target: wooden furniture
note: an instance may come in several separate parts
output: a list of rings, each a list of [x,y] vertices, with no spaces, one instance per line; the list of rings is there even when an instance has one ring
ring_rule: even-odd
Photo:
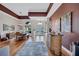
[[[6,33],[6,37],[9,39],[15,38],[15,33],[13,32],[9,33]]]
[[[61,51],[62,43],[62,35],[58,34],[59,35],[52,35],[51,33],[51,38],[50,42],[51,40],[50,47],[51,45],[50,49],[54,55],[59,56],[61,55]]]
[[[16,37],[17,40],[15,41],[22,41],[20,40],[26,39],[25,35],[19,32],[17,32],[15,33]]]

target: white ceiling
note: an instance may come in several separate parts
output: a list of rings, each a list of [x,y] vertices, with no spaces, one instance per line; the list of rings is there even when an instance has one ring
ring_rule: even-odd
[[[2,3],[2,5],[3,5],[18,15],[22,16],[25,15],[26,16],[27,15],[28,17],[28,12],[46,12],[50,3]],[[20,14],[20,12],[21,12],[21,13]]]
[[[54,3],[49,12],[47,16],[48,18],[52,16],[56,11],[63,3]]]

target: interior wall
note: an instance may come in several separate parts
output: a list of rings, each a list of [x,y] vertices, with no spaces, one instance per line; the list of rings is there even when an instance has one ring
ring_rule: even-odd
[[[22,30],[21,30],[17,27],[18,28],[17,31],[21,32],[25,32],[26,30],[25,31],[25,26],[26,24],[25,23],[29,20],[27,19],[22,19],[20,20],[19,18],[18,23],[18,25],[22,26]]]
[[[9,26],[14,25],[15,27],[14,33],[15,32],[19,31],[20,32],[24,32],[25,30],[25,24],[28,19],[18,19],[12,16],[5,13],[1,11],[0,12],[0,29],[1,27],[0,32],[1,33],[14,32],[9,30],[10,31],[3,31],[3,24],[5,24]],[[18,25],[22,26],[23,30],[20,30],[18,26]]]
[[[15,30],[13,31],[18,31],[17,30],[18,19],[15,18],[7,14],[2,12],[1,10],[0,13],[0,33],[12,32],[14,32],[9,30],[10,31],[3,31],[3,24],[5,24],[9,26],[14,25],[15,26]]]
[[[78,26],[79,26],[79,3],[64,3],[60,6],[60,8],[51,16],[51,21],[52,21],[52,30],[53,30],[53,28],[55,28],[55,25],[54,24],[56,20],[65,14],[69,12],[72,12],[72,32],[73,32],[73,34],[72,33],[66,33],[66,34],[64,33],[63,42],[62,43],[66,48],[70,49],[70,45],[72,42],[79,41],[78,33],[79,33],[79,27]],[[77,33],[77,34],[74,34],[74,33]],[[73,34],[74,34],[74,35]],[[68,36],[69,35],[69,36]]]
[[[60,7],[51,17],[52,22],[54,22],[54,19],[55,21],[58,17],[59,18],[65,14],[69,12],[72,12],[72,25],[73,23],[72,27],[72,31],[78,33],[79,33],[79,26],[78,28],[79,22],[78,24],[79,20],[79,4],[77,3],[65,3],[60,6]]]

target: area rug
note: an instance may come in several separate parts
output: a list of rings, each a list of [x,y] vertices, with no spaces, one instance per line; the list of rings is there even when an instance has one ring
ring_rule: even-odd
[[[29,42],[23,46],[24,47],[20,49],[16,54],[16,56],[48,56],[48,50],[44,43],[42,42]]]
[[[0,48],[0,56],[9,56],[9,46],[5,46],[5,47]]]

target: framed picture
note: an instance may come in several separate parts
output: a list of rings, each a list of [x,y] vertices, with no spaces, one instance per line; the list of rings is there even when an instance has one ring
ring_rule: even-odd
[[[13,25],[11,25],[10,28],[11,31],[14,31],[15,30],[15,26]]]
[[[59,33],[61,31],[60,26],[60,18],[59,18],[55,20],[54,19],[53,26],[53,31],[57,33]]]
[[[61,32],[72,32],[72,13],[70,12],[61,17]]]
[[[9,26],[7,24],[3,24],[3,31],[8,31],[9,30]]]
[[[14,31],[15,30],[15,26],[14,25],[8,26],[7,24],[3,24],[3,31]]]
[[[23,30],[23,27],[20,25],[18,25],[18,29],[21,30]]]

